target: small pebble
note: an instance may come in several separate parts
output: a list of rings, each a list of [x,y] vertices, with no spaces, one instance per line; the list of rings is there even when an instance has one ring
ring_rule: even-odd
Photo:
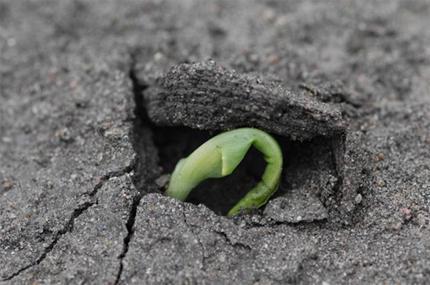
[[[385,158],[384,154],[382,153],[378,153],[375,157],[375,161],[383,161]]]
[[[385,185],[385,181],[379,178],[378,178],[376,183],[378,187],[379,186],[380,187],[384,187]]]
[[[70,178],[73,182],[74,181],[78,178],[78,175],[74,173],[70,176]]]
[[[403,215],[405,220],[410,220],[412,216],[412,211],[408,208],[401,208],[400,211]]]
[[[391,227],[392,230],[400,230],[402,226],[402,223],[400,222],[394,224],[392,224]]]
[[[170,180],[171,175],[169,174],[164,174],[162,175],[158,178],[155,180],[155,184],[160,188],[167,188],[167,186]]]
[[[3,189],[6,191],[11,190],[14,186],[15,185],[13,181],[7,178],[3,180],[1,184]]]
[[[280,57],[274,54],[271,54],[267,59],[268,62],[273,65],[276,64],[278,64],[280,61]]]
[[[360,204],[362,201],[362,195],[361,194],[357,194],[355,198],[355,202],[356,204]]]
[[[158,52],[154,54],[154,59],[155,61],[159,61],[163,59],[164,57],[164,55],[160,52]]]
[[[400,210],[403,214],[408,215],[410,215],[411,214],[411,210],[408,208],[401,208]]]
[[[70,131],[69,132],[68,128],[63,128],[59,130],[55,133],[55,136],[61,140],[61,141],[65,142],[69,142],[73,139],[72,138]]]
[[[421,213],[417,215],[417,223],[421,226],[427,225],[426,224],[426,220],[427,220],[425,216]]]

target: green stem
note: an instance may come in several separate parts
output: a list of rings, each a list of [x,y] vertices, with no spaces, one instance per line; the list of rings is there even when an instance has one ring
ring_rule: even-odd
[[[226,176],[232,173],[242,160],[251,146],[253,146],[263,154],[267,165],[260,182],[253,188],[228,212],[228,216],[233,216],[241,212],[263,206],[278,188],[282,169],[282,152],[277,142],[268,134],[260,130],[252,128],[242,128],[219,134],[202,145],[198,148],[186,158],[180,160],[176,166],[171,178],[166,194],[171,197],[184,201],[192,190],[200,183],[209,178],[217,178]]]

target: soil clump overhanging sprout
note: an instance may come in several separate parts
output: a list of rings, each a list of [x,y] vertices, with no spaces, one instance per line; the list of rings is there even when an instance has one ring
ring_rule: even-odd
[[[268,134],[258,129],[252,128],[242,128],[225,132],[210,139],[199,147],[187,157],[180,160],[177,164],[172,174],[166,194],[179,200],[184,201],[195,187],[203,181],[209,178],[220,178],[231,174],[243,159],[250,148],[252,146],[262,153],[267,164],[260,182],[254,187],[235,205],[230,209],[227,215],[232,216],[260,207],[266,204],[269,198],[275,193],[278,188],[282,170],[283,159],[281,150],[278,144],[274,138]]]

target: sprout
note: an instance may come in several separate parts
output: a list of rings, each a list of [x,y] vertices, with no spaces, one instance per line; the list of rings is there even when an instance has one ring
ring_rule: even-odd
[[[233,216],[243,211],[254,209],[263,206],[278,188],[282,169],[282,152],[277,142],[268,134],[260,130],[252,128],[242,128],[219,134],[203,144],[187,157],[178,162],[172,174],[171,179],[166,194],[179,200],[184,201],[192,190],[200,183],[209,178],[217,178],[226,176],[232,173],[242,160],[251,146],[253,146],[262,153],[267,164],[261,180],[257,185],[253,188],[232,208],[228,211],[228,216]]]

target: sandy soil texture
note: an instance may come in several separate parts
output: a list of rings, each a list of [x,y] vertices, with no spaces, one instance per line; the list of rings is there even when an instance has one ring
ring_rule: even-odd
[[[228,0],[203,1],[195,0],[74,0],[0,1],[0,284],[427,284],[430,279],[430,28],[430,2],[425,0],[362,1]],[[283,148],[285,162],[280,189],[265,207],[250,214],[227,219],[225,212],[257,182],[265,162],[257,151],[251,151],[234,174],[228,178],[203,182],[185,203],[163,196],[163,184],[178,160],[220,131],[243,126],[257,127],[274,135]]]

